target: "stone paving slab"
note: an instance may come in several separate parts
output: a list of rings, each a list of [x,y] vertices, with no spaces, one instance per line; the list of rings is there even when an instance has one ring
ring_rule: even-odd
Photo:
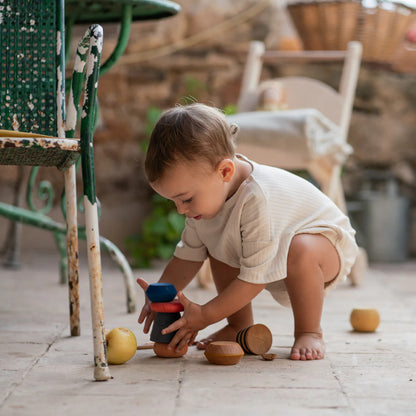
[[[25,266],[20,271],[0,270],[0,415],[11,416],[115,414],[130,415],[202,415],[281,415],[309,416],[413,415],[416,407],[416,301],[416,262],[372,266],[363,287],[355,288],[346,283],[341,285],[327,297],[324,308],[323,327],[327,344],[327,354],[325,360],[310,362],[294,362],[287,359],[293,339],[291,311],[276,304],[267,292],[262,293],[253,301],[255,320],[269,326],[273,335],[272,351],[278,355],[274,361],[266,362],[257,356],[247,355],[236,366],[216,366],[208,363],[202,352],[192,346],[186,356],[178,359],[160,359],[150,350],[139,351],[127,364],[110,367],[113,379],[106,382],[93,382],[92,355],[87,269],[84,260],[81,266],[81,337],[69,337],[67,288],[58,284],[57,256],[35,254],[25,259]],[[123,280],[119,272],[109,260],[104,257],[104,299],[106,326],[110,329],[117,326],[124,326],[134,331],[140,345],[149,339],[137,324],[138,313],[126,315]],[[381,325],[374,334],[361,334],[353,332],[349,323],[349,314],[352,308],[361,305],[378,307],[381,315]],[[214,289],[202,290],[194,282],[185,292],[192,300],[203,303],[215,294]],[[141,270],[134,273],[151,282],[157,280],[160,270]],[[224,324],[219,323],[201,332],[204,337]],[[144,296],[137,288],[137,300],[142,303]]]

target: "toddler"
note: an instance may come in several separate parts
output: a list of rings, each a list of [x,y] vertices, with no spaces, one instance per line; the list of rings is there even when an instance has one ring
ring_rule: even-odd
[[[225,117],[219,110],[199,103],[186,106],[178,106],[164,112],[155,126],[150,140],[145,163],[146,174],[152,188],[162,196],[173,201],[179,213],[186,215],[186,224],[173,256],[159,280],[171,283],[178,289],[178,299],[184,306],[183,317],[162,331],[168,333],[178,330],[169,346],[179,350],[186,344],[193,344],[199,330],[226,318],[228,325],[197,344],[201,348],[216,340],[234,340],[238,331],[253,324],[251,300],[266,288],[279,303],[292,308],[294,317],[294,343],[289,357],[294,360],[310,360],[324,358],[325,348],[320,322],[325,291],[349,274],[358,250],[349,220],[333,202],[308,181],[281,169],[258,164],[235,152],[234,140],[238,130],[237,126],[228,124]],[[204,305],[193,303],[181,292],[195,276],[206,258],[209,259],[218,295]],[[139,323],[144,323],[144,333],[148,332],[154,316],[147,300],[139,316]],[[138,278],[138,282],[145,291],[148,283]]]

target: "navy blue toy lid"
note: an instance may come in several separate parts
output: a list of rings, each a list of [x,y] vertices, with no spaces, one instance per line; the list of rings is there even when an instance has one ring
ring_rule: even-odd
[[[146,292],[147,296],[151,302],[169,302],[175,298],[177,291],[173,284],[169,283],[152,283],[147,287]]]

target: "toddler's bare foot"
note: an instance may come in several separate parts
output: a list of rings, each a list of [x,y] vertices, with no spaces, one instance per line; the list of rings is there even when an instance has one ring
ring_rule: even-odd
[[[324,358],[325,350],[325,344],[321,334],[317,333],[300,333],[295,336],[295,341],[291,351],[290,359],[294,360],[316,360]]]
[[[214,333],[209,336],[208,337],[196,342],[197,348],[198,349],[202,350],[206,349],[207,345],[215,341],[235,341],[237,333],[240,330],[228,325],[225,326],[225,327]]]

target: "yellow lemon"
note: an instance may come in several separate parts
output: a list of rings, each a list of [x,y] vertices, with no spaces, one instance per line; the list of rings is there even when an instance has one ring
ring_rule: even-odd
[[[131,359],[135,355],[137,348],[137,341],[135,336],[133,332],[129,329],[122,327],[112,329],[112,330],[106,333],[107,353],[107,359],[109,364],[122,364]]]

